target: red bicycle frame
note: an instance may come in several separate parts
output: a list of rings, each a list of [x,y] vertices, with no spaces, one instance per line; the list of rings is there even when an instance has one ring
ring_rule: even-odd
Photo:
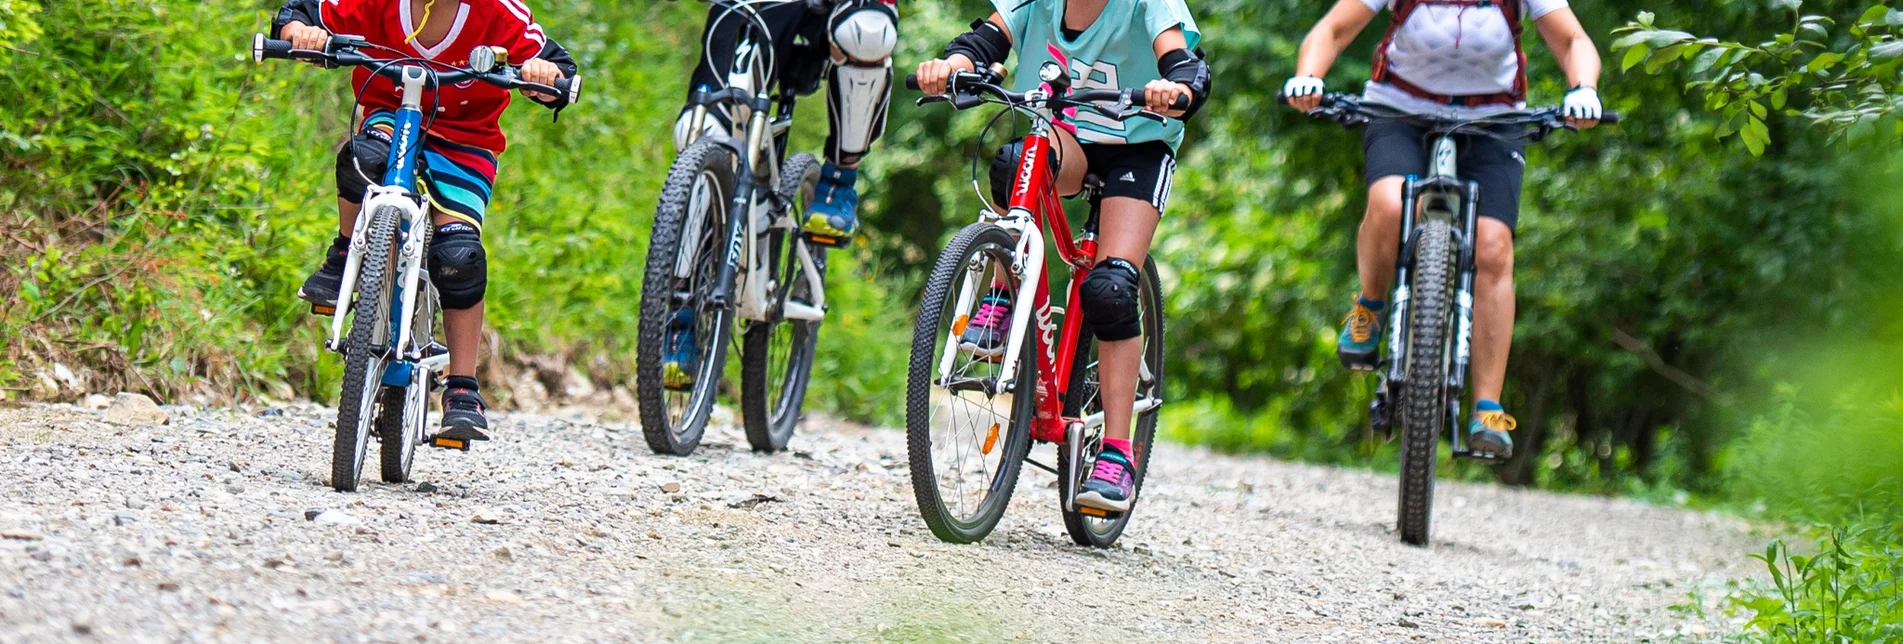
[[[1056,187],[1055,167],[1047,160],[1055,157],[1053,139],[1046,124],[1040,123],[1026,137],[1014,188],[1009,198],[1007,218],[1028,222],[1021,235],[1018,257],[1027,261],[1043,263],[1042,242],[1043,230],[1050,229],[1060,258],[1070,267],[1069,292],[1060,329],[1051,325],[1050,282],[1039,270],[1033,303],[1038,333],[1026,333],[1027,350],[1037,351],[1036,413],[1031,430],[1032,440],[1062,444],[1067,424],[1082,420],[1062,417],[1082,323],[1079,305],[1083,280],[1094,266],[1097,242],[1089,232],[1073,241],[1070,226]]]

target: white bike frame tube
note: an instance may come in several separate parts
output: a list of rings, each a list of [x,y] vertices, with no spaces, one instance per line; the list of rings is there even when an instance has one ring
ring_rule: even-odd
[[[1001,225],[1018,233],[1018,250],[1011,270],[1021,280],[1013,307],[1012,330],[998,382],[1001,388],[1013,384],[1018,370],[1018,362],[1028,334],[1030,316],[1040,304],[1034,301],[1037,287],[1045,267],[1044,242],[1041,230],[1034,225],[1030,212],[1014,211],[1013,215],[1002,221]]]
[[[982,276],[983,270],[968,263],[965,268],[954,310],[961,316],[969,315],[969,311],[977,295],[979,288],[977,282]],[[959,350],[959,332],[955,324],[946,334],[944,351],[940,361],[938,372],[940,382],[944,383],[949,377]]]
[[[740,282],[740,294],[737,313],[744,319],[763,321],[767,318],[767,281],[765,275],[765,246],[758,241],[765,231],[761,228],[764,222],[770,197],[757,185],[745,215],[747,231],[742,252],[746,260],[746,270],[736,277]],[[761,164],[769,155],[766,151],[768,131],[768,116],[765,110],[754,112],[748,122],[747,141],[748,167],[753,168],[757,176],[761,171]],[[764,185],[774,185],[770,180],[776,173],[768,169],[764,174],[769,180]],[[763,93],[759,98],[767,98]]]
[[[351,241],[348,247],[346,264],[332,315],[330,337],[326,345],[334,351],[341,351],[341,343],[344,332],[344,311],[349,308],[351,299],[354,295],[361,266],[365,243],[365,234],[369,218],[363,215],[368,209],[360,209],[359,215],[353,225]],[[367,203],[372,200],[366,196],[363,201]]]
[[[400,359],[410,359],[408,348],[411,347],[415,312],[423,261],[424,234],[419,234],[416,227],[429,225],[421,208],[405,200],[402,220],[407,222],[406,230],[410,231],[400,253],[402,271],[399,275],[402,291],[401,308],[398,313],[399,323],[399,336],[391,347],[392,353]]]
[[[1457,147],[1452,137],[1448,136],[1442,136],[1436,140],[1433,150],[1433,162],[1432,172],[1433,176],[1450,178],[1457,177]]]

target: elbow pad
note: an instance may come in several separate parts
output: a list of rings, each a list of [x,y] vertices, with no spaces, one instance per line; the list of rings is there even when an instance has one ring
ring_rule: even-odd
[[[1170,81],[1181,83],[1190,88],[1191,102],[1189,109],[1180,117],[1186,121],[1197,113],[1209,95],[1211,87],[1211,76],[1209,66],[1200,56],[1185,49],[1177,49],[1164,54],[1159,60],[1159,71],[1163,78]]]
[[[943,55],[947,58],[953,54],[962,54],[974,61],[978,69],[983,69],[995,63],[1003,62],[1011,50],[1011,43],[1009,38],[997,25],[986,20],[974,21],[971,30],[954,38],[943,50]]]
[[[311,26],[323,27],[319,0],[288,0],[281,7],[274,17],[269,36],[274,39],[281,38],[280,32],[282,28],[292,22],[298,22]]]

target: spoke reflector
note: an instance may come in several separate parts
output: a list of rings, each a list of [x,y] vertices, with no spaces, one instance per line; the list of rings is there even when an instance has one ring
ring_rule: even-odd
[[[989,455],[995,446],[999,435],[1000,427],[999,423],[994,422],[989,429],[987,437],[981,449],[982,455]]]

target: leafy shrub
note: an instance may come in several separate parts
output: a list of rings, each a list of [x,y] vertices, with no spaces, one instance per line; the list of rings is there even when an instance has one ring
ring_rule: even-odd
[[[1847,527],[1829,528],[1817,542],[1815,555],[1798,554],[1780,540],[1769,545],[1763,553],[1751,556],[1764,564],[1771,582],[1748,584],[1729,598],[1733,609],[1751,612],[1746,639],[1768,642],[1903,642],[1903,537],[1892,523],[1858,521]]]

